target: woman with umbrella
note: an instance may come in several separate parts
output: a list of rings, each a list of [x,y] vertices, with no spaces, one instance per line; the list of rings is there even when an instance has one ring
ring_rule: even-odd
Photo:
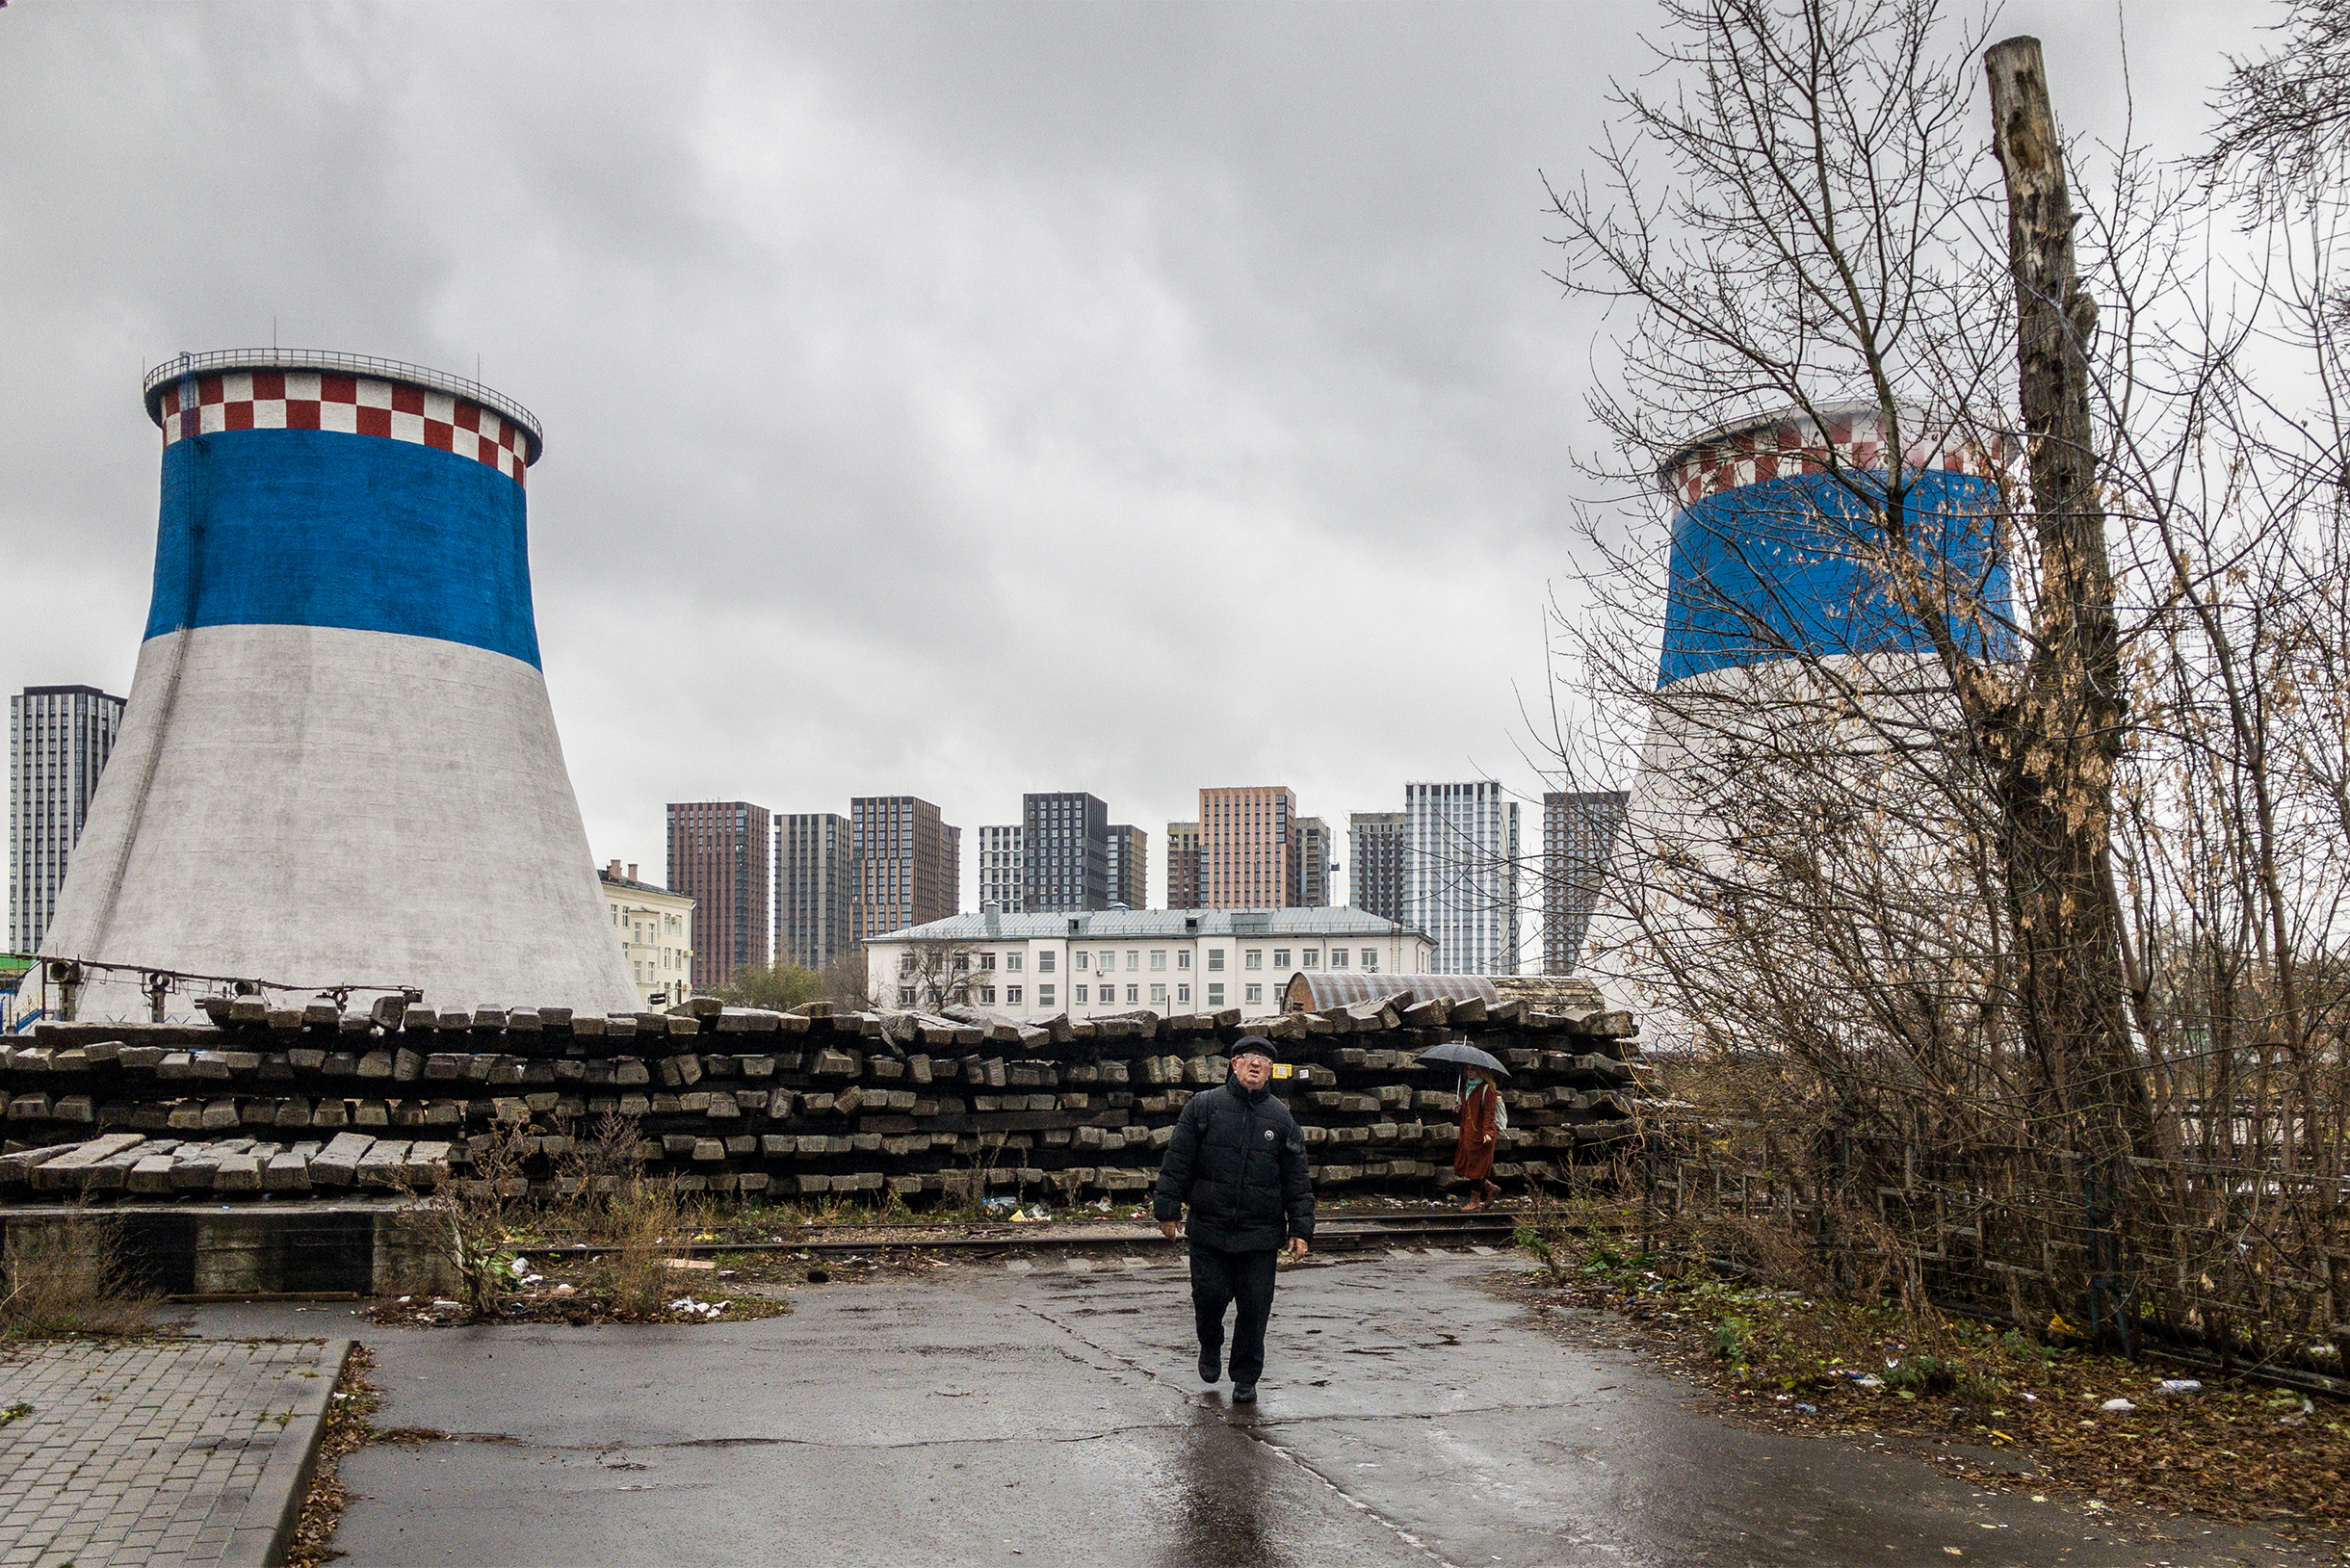
[[[1500,1196],[1500,1188],[1490,1179],[1498,1151],[1498,1134],[1507,1126],[1506,1111],[1494,1082],[1498,1077],[1507,1077],[1507,1069],[1490,1054],[1457,1041],[1431,1048],[1416,1058],[1423,1065],[1457,1065],[1463,1073],[1459,1088],[1459,1134],[1453,1164],[1454,1174],[1471,1187],[1464,1212],[1479,1210],[1489,1199]]]

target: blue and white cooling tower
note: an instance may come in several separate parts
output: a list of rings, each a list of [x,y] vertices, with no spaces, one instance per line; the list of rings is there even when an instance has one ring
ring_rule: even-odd
[[[598,886],[541,673],[528,563],[525,478],[543,442],[531,413],[485,387],[417,367],[344,354],[267,350],[183,356],[147,376],[146,409],[163,431],[162,491],[151,609],[122,725],[43,943],[43,957],[257,980],[295,991],[416,987],[439,1006],[566,1006],[582,1011],[634,1011],[640,1004]],[[138,973],[88,969],[73,1011],[86,1018],[148,1016]],[[172,1012],[215,985],[182,983]]]
[[[1658,475],[1674,504],[1660,656],[1627,818],[1609,865],[1609,916],[1594,924],[1588,973],[1632,1005],[1654,1011],[1664,1006],[1638,979],[1677,945],[1694,953],[1708,939],[1703,912],[1676,896],[1683,877],[1702,887],[1730,851],[1723,813],[1744,811],[1787,771],[1814,791],[1846,778],[1864,792],[1885,778],[1888,752],[1947,733],[1956,717],[1927,622],[1889,592],[1884,499],[1895,458],[1874,405],[1823,409],[1818,420],[1792,412],[1737,423],[1689,443]],[[1967,439],[1916,437],[1923,419],[1904,414],[1903,515],[1915,583],[1960,648],[1975,658],[2007,658],[2014,646],[2008,571],[1998,536],[2002,508],[1998,454]],[[1790,747],[1802,748],[1798,767],[1774,771]]]

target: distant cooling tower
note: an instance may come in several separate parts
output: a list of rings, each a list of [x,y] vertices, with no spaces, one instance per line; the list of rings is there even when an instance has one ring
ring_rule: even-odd
[[[583,1011],[633,1011],[640,1006],[598,886],[541,675],[528,564],[524,474],[543,444],[536,419],[492,390],[429,370],[358,356],[268,350],[182,356],[146,377],[146,407],[163,431],[162,494],[151,609],[119,737],[72,857],[42,955],[261,981],[299,990],[418,988],[441,1006],[567,1006]],[[72,1009],[78,1017],[145,1017],[151,1005],[139,974],[84,968]],[[180,984],[169,1009],[177,1015],[213,984]]]

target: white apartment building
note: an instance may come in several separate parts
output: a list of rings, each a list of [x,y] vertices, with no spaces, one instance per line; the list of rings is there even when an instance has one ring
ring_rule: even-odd
[[[691,994],[693,898],[638,880],[639,865],[613,862],[597,875],[640,1001],[647,1008],[675,1005]]]
[[[1065,1014],[1077,1020],[1145,1009],[1162,1014],[1239,1008],[1245,1014],[1278,1013],[1290,979],[1303,970],[1404,975],[1429,973],[1436,947],[1427,935],[1396,922],[1342,907],[1260,910],[1179,910],[957,916],[875,936],[866,943],[871,994],[902,1007],[929,1009],[953,1002],[1011,1019]]]
[[[1513,976],[1518,972],[1520,948],[1519,808],[1494,780],[1458,783],[1406,783],[1405,790],[1402,923],[1427,933],[1436,943],[1436,973]]]
[[[979,903],[982,909],[992,904],[999,912],[1018,912],[1025,909],[1023,875],[1024,827],[1019,824],[986,825],[979,827]]]

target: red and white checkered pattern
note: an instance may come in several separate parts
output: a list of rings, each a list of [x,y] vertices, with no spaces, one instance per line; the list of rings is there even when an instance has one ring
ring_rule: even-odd
[[[521,429],[496,412],[459,397],[376,379],[332,372],[257,370],[198,378],[195,404],[183,407],[185,381],[167,386],[162,395],[162,427],[165,445],[200,433],[254,429],[293,429],[337,431],[423,444],[493,466],[521,484],[525,481],[527,437]]]
[[[1787,420],[1759,425],[1712,439],[1685,453],[1669,473],[1668,488],[1678,502],[1689,506],[1709,496],[1784,476],[1825,473],[1831,445],[1841,466],[1864,470],[1882,469],[1887,463],[1882,416],[1872,411],[1829,418],[1826,441],[1821,440],[1817,426],[1807,420]],[[1942,444],[1914,440],[1904,454],[1904,467],[1911,470],[1938,470],[1996,477],[2000,467],[2000,452],[1953,437]]]

